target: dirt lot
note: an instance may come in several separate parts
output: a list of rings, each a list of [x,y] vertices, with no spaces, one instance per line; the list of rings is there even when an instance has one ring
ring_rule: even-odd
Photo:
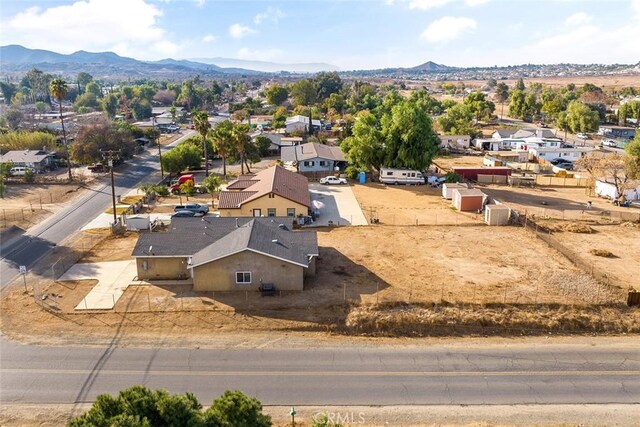
[[[577,76],[555,77],[527,78],[524,79],[525,84],[536,83],[541,83],[548,86],[557,87],[565,86],[570,83],[580,86],[586,83],[591,83],[603,88],[611,89],[629,87],[636,87],[640,86],[640,75],[616,75],[614,76]],[[462,82],[469,87],[480,87],[486,83],[485,81],[472,80]],[[502,81],[511,87],[515,86],[516,80],[504,80]],[[458,81],[451,82],[457,85]]]
[[[356,185],[352,187],[354,194],[367,218],[377,217],[383,225],[443,225],[480,224],[483,220],[481,215],[457,212],[452,208],[450,200],[446,200],[441,197],[442,189],[423,186],[397,186],[374,183],[369,183],[365,185]]]
[[[80,195],[87,188],[83,185],[77,184],[11,184],[6,187],[5,197],[2,200],[2,210],[0,218],[0,230],[14,225],[25,230],[41,221],[44,218],[62,207],[64,203]]]
[[[481,155],[474,156],[456,155],[445,156],[437,157],[434,161],[434,165],[440,168],[449,169],[453,166],[476,167],[481,167],[483,164],[483,156]],[[433,169],[433,166],[430,168]]]

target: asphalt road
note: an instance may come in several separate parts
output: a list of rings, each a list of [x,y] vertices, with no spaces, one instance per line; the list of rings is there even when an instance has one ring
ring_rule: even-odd
[[[28,346],[2,341],[2,353],[0,401],[7,403],[91,403],[99,393],[115,393],[129,386],[140,384],[153,388],[164,388],[172,392],[193,391],[203,403],[208,403],[228,389],[239,389],[269,405],[327,405],[526,404],[640,404],[640,355],[638,347],[591,347],[584,345],[513,347],[466,347],[426,346],[422,348],[388,348],[359,347],[299,349],[215,349],[47,347]]]
[[[100,185],[91,189],[88,193],[75,200],[67,207],[46,219],[40,224],[31,228],[28,232],[7,242],[2,242],[0,250],[0,288],[4,288],[8,284],[20,273],[18,269],[20,265],[31,267],[54,246],[58,245],[112,205],[111,185],[109,180],[105,179]],[[159,171],[157,151],[152,149],[152,153],[136,157],[123,166],[119,167],[114,177],[116,194],[123,194],[132,189],[145,180],[151,180],[151,176]],[[170,146],[173,147],[195,133],[189,131]]]

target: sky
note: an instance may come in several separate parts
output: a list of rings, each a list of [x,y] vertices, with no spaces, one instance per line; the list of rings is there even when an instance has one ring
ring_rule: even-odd
[[[343,70],[414,66],[429,61],[452,66],[500,66],[530,63],[638,63],[640,59],[640,0],[323,0],[254,1],[236,0],[2,0],[0,7],[0,45],[19,44],[29,48],[71,53],[80,50],[95,52],[109,51],[142,60],[209,58],[219,57],[291,63],[322,62],[334,65]]]

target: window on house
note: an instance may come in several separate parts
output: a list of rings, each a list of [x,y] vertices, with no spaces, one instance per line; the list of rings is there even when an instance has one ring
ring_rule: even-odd
[[[290,217],[294,217],[295,215],[295,208],[287,208],[287,216]]]
[[[236,272],[236,284],[251,284],[251,272]]]
[[[276,215],[276,209],[274,208],[269,208],[267,209],[268,213],[268,216],[271,217],[275,217]]]
[[[326,165],[326,161],[319,161],[319,166],[324,166]]]

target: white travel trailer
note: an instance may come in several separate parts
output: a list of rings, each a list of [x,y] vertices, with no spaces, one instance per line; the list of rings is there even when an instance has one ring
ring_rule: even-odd
[[[380,173],[380,182],[387,184],[393,184],[397,185],[401,184],[406,185],[421,185],[425,183],[423,174],[416,170],[403,169],[385,168],[381,168]]]

